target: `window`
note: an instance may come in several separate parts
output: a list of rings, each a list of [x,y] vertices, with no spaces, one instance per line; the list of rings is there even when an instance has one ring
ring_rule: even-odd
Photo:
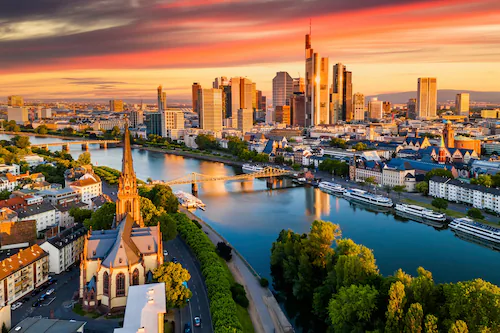
[[[116,297],[125,296],[125,276],[123,273],[119,273],[116,277]]]
[[[107,272],[104,272],[103,279],[103,294],[109,296],[109,276]]]
[[[133,273],[132,281],[132,285],[139,285],[139,272],[137,268],[136,268]]]

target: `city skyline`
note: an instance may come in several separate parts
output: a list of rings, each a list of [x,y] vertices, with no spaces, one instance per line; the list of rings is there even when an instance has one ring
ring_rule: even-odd
[[[500,3],[490,0],[483,0],[472,3],[464,1],[399,1],[389,0],[376,4],[370,1],[351,3],[317,0],[312,3],[301,1],[271,1],[257,5],[249,1],[170,1],[163,3],[146,0],[133,0],[124,5],[122,1],[107,1],[105,8],[97,3],[82,2],[79,6],[60,1],[39,1],[35,6],[22,6],[12,3],[0,4],[0,17],[4,27],[0,32],[0,46],[4,51],[0,56],[0,96],[21,95],[28,99],[155,99],[154,88],[162,84],[170,100],[189,100],[191,82],[199,82],[207,88],[215,76],[246,77],[255,82],[264,95],[271,96],[273,78],[276,72],[287,71],[292,77],[305,76],[303,42],[311,19],[314,48],[321,51],[321,56],[328,57],[330,64],[341,62],[353,72],[354,90],[367,95],[414,90],[417,77],[438,77],[441,89],[489,91],[499,90],[495,81],[500,73],[497,54],[500,48],[496,40],[499,31]],[[286,14],[277,18],[269,13],[286,8]]]

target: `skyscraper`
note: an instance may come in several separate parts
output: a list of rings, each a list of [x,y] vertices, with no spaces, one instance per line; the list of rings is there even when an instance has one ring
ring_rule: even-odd
[[[200,109],[198,104],[199,92],[202,88],[200,84],[196,82],[194,82],[192,86],[192,102],[193,112],[198,113],[196,114],[200,115]]]
[[[157,99],[158,111],[160,112],[165,109],[167,108],[166,94],[167,93],[162,91],[162,86],[160,85],[157,89]]]
[[[12,95],[10,96],[8,96],[8,106],[15,107],[23,107],[24,105],[24,101],[22,96]]]
[[[241,108],[237,110],[237,127],[243,134],[251,130],[253,126],[253,110],[250,108],[245,108],[243,109]]]
[[[455,112],[455,114],[458,115],[469,117],[470,106],[469,105],[470,101],[470,97],[469,93],[460,93],[456,95]]]
[[[378,98],[374,97],[369,101],[368,106],[369,118],[372,120],[381,120],[383,117],[383,105],[382,101],[378,101]]]
[[[122,100],[111,100],[109,101],[110,107],[110,111],[119,112],[123,112],[124,108],[124,104]]]
[[[277,72],[272,84],[273,88],[273,107],[283,106],[285,105],[289,105],[289,98],[293,92],[293,80],[291,76],[286,72]]]
[[[350,121],[353,119],[353,105],[352,98],[353,94],[352,79],[352,72],[346,70],[346,68],[343,64],[339,63],[333,66],[333,77],[331,103],[331,123],[335,123],[341,120]]]
[[[286,105],[284,106],[276,106],[275,109],[275,118],[276,122],[287,125],[291,125],[291,113],[290,106]]]
[[[222,130],[223,119],[222,118],[222,90],[213,88],[211,89],[202,89],[201,94],[201,100],[199,100],[200,106],[200,128],[217,132]]]
[[[231,79],[231,88],[232,110],[235,111],[241,108],[246,109],[252,109],[252,90],[253,92],[252,82],[250,79],[239,77],[235,77]]]
[[[135,110],[131,111],[130,116],[130,125],[132,128],[136,128],[140,125],[144,123],[144,115],[143,111],[139,109],[140,110]]]
[[[290,103],[292,119],[292,125],[296,125],[298,126],[305,127],[306,121],[305,98],[305,97],[304,93],[294,93],[290,99]]]
[[[359,93],[355,93],[353,97],[353,108],[354,112],[353,113],[353,120],[356,121],[364,121],[365,119],[365,97],[363,94]]]
[[[222,108],[223,114],[223,118],[231,118],[232,116],[232,87],[228,85],[224,85],[222,89],[223,93],[223,104]]]
[[[162,136],[162,113],[160,112],[148,112],[145,114],[145,118],[144,122],[146,126],[146,131],[148,135],[152,134],[153,135],[157,135]]]
[[[305,81],[305,92],[306,126],[314,126],[320,124],[328,124],[330,120],[329,114],[328,91],[328,58],[320,58],[319,53],[314,53],[311,47],[311,35],[307,33],[305,41],[306,60],[305,73],[306,71]]]
[[[255,111],[257,108],[257,93],[256,84],[254,81],[252,84],[252,107]]]
[[[416,107],[417,117],[420,119],[427,119],[436,117],[437,103],[437,82],[436,78],[418,78],[417,97],[417,103]]]
[[[416,106],[417,100],[413,98],[411,100],[410,98],[407,104],[407,118],[410,119],[416,119]]]
[[[162,119],[162,136],[167,137],[173,140],[179,140],[183,134],[184,130],[184,112],[179,109],[172,108],[163,110],[161,115]]]
[[[293,78],[293,87],[292,89],[293,93],[304,93],[305,89],[305,87],[304,78],[300,77],[298,78]]]
[[[222,85],[223,86],[226,86],[228,84],[227,77],[221,76],[223,77],[216,77],[213,82],[213,88],[218,89],[220,89]]]

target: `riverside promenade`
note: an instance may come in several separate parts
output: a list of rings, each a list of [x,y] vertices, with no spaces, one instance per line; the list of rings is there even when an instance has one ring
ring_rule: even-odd
[[[248,296],[250,303],[248,310],[256,333],[285,333],[294,332],[292,326],[269,289],[261,286],[259,281],[260,277],[245,259],[233,248],[233,255],[232,260],[228,262],[228,266],[236,281],[244,286]],[[202,227],[202,229],[208,236],[214,245],[220,242],[224,242],[229,244],[225,239],[206,223],[188,210],[181,206],[179,206],[180,211],[184,213],[191,219],[198,221]]]

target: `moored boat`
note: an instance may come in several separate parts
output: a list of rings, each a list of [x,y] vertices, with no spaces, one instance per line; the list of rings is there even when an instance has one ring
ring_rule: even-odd
[[[344,197],[366,203],[379,206],[386,207],[392,207],[393,203],[391,199],[380,195],[376,195],[363,190],[357,189],[349,189],[344,192]]]
[[[174,194],[177,198],[179,202],[183,207],[190,208],[199,208],[203,210],[204,210],[205,205],[200,199],[193,195],[189,193],[182,191],[175,191]]]
[[[334,183],[325,181],[323,181],[318,184],[319,189],[327,193],[334,194],[342,194],[347,190],[344,188],[339,184]]]
[[[483,224],[474,221],[474,220],[467,218],[457,218],[450,222],[449,227],[453,230],[468,234],[484,239],[488,241],[500,243],[500,229]]]
[[[398,212],[401,212],[418,217],[434,221],[438,221],[442,222],[446,221],[446,215],[441,213],[435,212],[432,210],[416,205],[400,204],[396,204],[395,210]]]
[[[243,172],[246,173],[252,173],[262,171],[264,168],[262,166],[249,164],[244,164],[242,167]]]

